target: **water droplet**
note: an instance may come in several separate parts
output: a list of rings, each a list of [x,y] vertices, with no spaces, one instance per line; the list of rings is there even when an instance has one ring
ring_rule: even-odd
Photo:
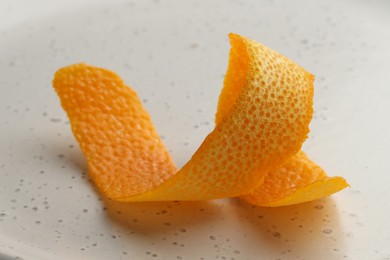
[[[199,44],[197,43],[193,43],[189,46],[191,50],[192,49],[195,49],[199,47]]]
[[[322,232],[325,234],[331,234],[332,232],[332,230],[330,229],[324,229]]]
[[[57,118],[51,118],[50,121],[54,123],[62,122],[61,121],[61,119]]]

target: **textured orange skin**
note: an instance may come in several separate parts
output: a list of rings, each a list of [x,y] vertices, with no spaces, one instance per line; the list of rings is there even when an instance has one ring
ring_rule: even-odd
[[[90,175],[101,191],[111,198],[118,199],[124,194],[138,194],[154,188],[169,178],[176,172],[176,168],[169,154],[161,141],[152,124],[150,117],[143,107],[136,93],[125,85],[124,83],[115,73],[82,64],[67,67],[60,70],[55,74],[54,86],[61,99],[61,103],[69,118],[73,132],[87,160]]]
[[[272,50],[258,43],[238,35],[230,34],[232,49],[230,55],[229,66],[218,106],[215,129],[209,134],[188,163],[177,172],[172,160],[154,128],[150,118],[134,91],[125,85],[119,76],[107,70],[83,64],[66,67],[56,73],[53,84],[69,117],[73,132],[86,158],[91,176],[99,189],[107,196],[115,200],[126,201],[193,200],[205,200],[242,195],[254,190],[261,185],[267,175],[299,151],[309,131],[308,126],[312,116],[313,76],[293,62]]]
[[[304,152],[300,151],[289,159],[283,164],[272,171],[268,172],[262,184],[250,193],[242,196],[240,198],[252,204],[270,207],[282,206],[300,203],[315,200],[326,196],[336,192],[348,186],[348,185],[344,179],[340,177],[328,177],[323,169],[308,158]]]

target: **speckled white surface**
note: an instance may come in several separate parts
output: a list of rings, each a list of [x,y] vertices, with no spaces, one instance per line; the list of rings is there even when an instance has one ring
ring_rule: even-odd
[[[390,228],[388,148],[390,144],[390,2],[386,1],[221,1],[180,0],[86,1],[12,0],[0,0],[0,259],[319,259],[390,259]],[[303,149],[332,175],[341,175],[347,178],[352,187],[329,198],[296,206],[271,209],[253,207],[235,199],[185,203],[118,203],[102,200],[89,181],[85,161],[71,133],[68,121],[51,86],[52,75],[58,67],[82,61],[111,69],[119,73],[140,95],[178,165],[184,165],[213,126],[213,118],[227,63],[229,48],[227,32],[236,32],[262,42],[291,58],[316,75],[315,116],[311,125],[311,135]]]

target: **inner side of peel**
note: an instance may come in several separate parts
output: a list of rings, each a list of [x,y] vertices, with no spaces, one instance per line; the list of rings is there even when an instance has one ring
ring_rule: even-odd
[[[242,38],[235,34],[231,33],[230,32],[229,36],[231,47],[229,58],[228,68],[226,73],[222,90],[219,98],[217,110],[215,119],[215,123],[219,124],[232,108],[239,95],[240,91],[242,87],[245,83],[248,68],[249,64],[249,59],[245,44],[242,39]]]

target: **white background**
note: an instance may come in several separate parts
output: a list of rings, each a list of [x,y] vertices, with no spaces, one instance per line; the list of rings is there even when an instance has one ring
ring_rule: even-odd
[[[390,1],[384,1],[182,1],[176,0],[134,1],[22,1],[0,0],[0,259],[192,259],[390,259],[389,239],[390,229],[388,148],[390,144]],[[227,199],[208,202],[127,203],[116,203],[102,199],[89,181],[84,159],[73,138],[67,119],[51,86],[52,75],[59,67],[83,61],[117,71],[140,95],[178,165],[184,165],[213,126],[213,118],[227,63],[229,48],[227,37],[228,32],[235,32],[257,40],[293,59],[315,75],[315,114],[311,126],[311,134],[303,149],[332,176],[340,175],[347,179],[351,187],[329,198],[300,205],[273,209],[253,207],[235,199]]]

